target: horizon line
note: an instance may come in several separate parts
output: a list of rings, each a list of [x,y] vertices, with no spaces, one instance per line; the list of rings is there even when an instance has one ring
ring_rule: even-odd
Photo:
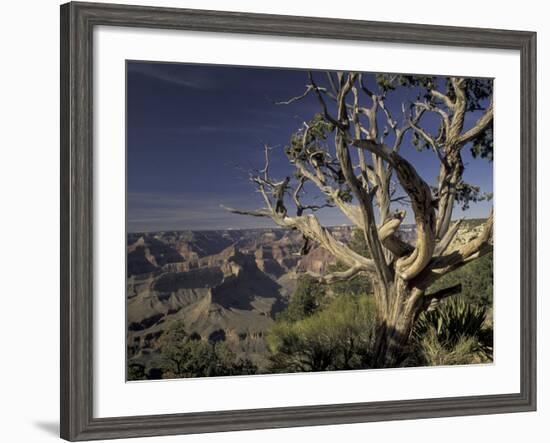
[[[259,230],[291,230],[293,229],[277,226],[271,227],[240,227],[236,228],[228,227],[230,228],[225,227],[205,229],[194,229],[190,228],[176,229],[167,229],[145,230],[140,230],[134,231],[126,230],[126,235],[133,234],[150,234],[164,232],[204,232],[227,231]],[[329,228],[344,227],[358,227],[353,224],[334,224],[332,225],[325,225],[323,226]],[[464,218],[463,221],[472,220],[486,220],[488,217],[473,217],[469,218]],[[399,227],[414,226],[416,225],[413,223],[404,223]],[[452,219],[455,221],[459,219]]]

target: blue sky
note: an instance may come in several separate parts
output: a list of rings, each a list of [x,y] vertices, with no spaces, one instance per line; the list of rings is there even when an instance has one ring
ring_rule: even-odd
[[[127,227],[129,232],[169,230],[247,228],[273,226],[270,220],[230,214],[219,205],[249,209],[262,208],[262,199],[248,180],[247,170],[262,168],[263,162],[263,143],[279,147],[272,151],[272,175],[281,178],[293,172],[282,150],[293,132],[320,110],[318,101],[313,95],[290,105],[275,105],[276,101],[284,100],[302,93],[307,82],[307,71],[295,70],[164,63],[127,62]],[[483,192],[492,192],[492,164],[482,159],[473,159],[466,147],[463,151],[466,181],[481,187]],[[407,136],[402,147],[402,154],[410,160],[430,184],[434,183],[438,170],[438,161],[432,152],[416,152]],[[399,116],[401,101],[414,99],[418,91],[400,88],[388,97],[388,106]],[[326,209],[319,212],[320,221],[329,225],[349,223],[336,209]],[[490,202],[474,204],[464,214],[458,207],[454,216],[486,217]],[[471,126],[478,115],[474,113],[466,119],[466,127]],[[435,120],[426,119],[426,128],[435,127]],[[367,81],[375,81],[371,75]]]

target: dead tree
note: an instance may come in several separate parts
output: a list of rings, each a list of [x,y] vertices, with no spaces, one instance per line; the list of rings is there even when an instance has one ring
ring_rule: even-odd
[[[327,283],[351,279],[360,274],[368,275],[372,280],[377,309],[377,334],[374,366],[389,367],[399,363],[415,322],[421,313],[442,299],[460,292],[460,285],[434,292],[428,289],[442,276],[492,251],[493,216],[491,211],[480,235],[457,249],[450,252],[449,248],[459,229],[460,220],[451,223],[454,206],[478,198],[478,189],[465,183],[462,179],[464,168],[460,151],[467,145],[483,151],[482,156],[491,155],[493,110],[490,83],[471,79],[449,78],[445,87],[433,77],[379,76],[377,88],[368,88],[363,74],[351,73],[326,73],[327,86],[318,85],[310,72],[305,93],[283,103],[288,104],[312,94],[316,95],[321,112],[293,136],[286,152],[294,171],[294,177],[276,181],[269,174],[269,147],[265,147],[265,167],[250,177],[264,199],[265,207],[255,212],[228,208],[233,213],[270,218],[279,226],[300,231],[305,239],[304,251],[309,250],[308,242],[315,242],[333,255],[348,268],[344,271],[315,276],[322,282]],[[368,257],[359,254],[333,236],[328,228],[322,226],[315,212],[326,205],[337,207],[364,235],[369,252]],[[413,165],[399,153],[407,132],[414,143],[432,151],[441,164],[436,186],[432,188],[419,174]],[[402,104],[399,120],[393,116],[387,104],[387,97],[395,88],[412,86],[425,92],[424,98]],[[397,232],[405,217],[405,211],[391,211],[396,202],[406,202],[410,206],[416,228],[416,240],[411,243],[402,240]],[[327,199],[324,205],[305,204],[301,201],[305,184],[315,187]],[[423,121],[430,113],[439,120],[439,129],[435,135],[423,127]],[[477,111],[478,117],[474,125],[465,131],[465,117],[469,111]],[[296,215],[286,208],[290,200],[296,208]],[[399,190],[405,195],[396,196]],[[385,122],[381,130],[380,120]]]

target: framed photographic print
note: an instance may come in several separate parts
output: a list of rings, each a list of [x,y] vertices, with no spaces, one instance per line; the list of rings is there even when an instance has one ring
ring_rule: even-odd
[[[61,8],[61,436],[70,441],[527,411],[536,408],[536,350],[535,33],[527,32],[70,2]]]

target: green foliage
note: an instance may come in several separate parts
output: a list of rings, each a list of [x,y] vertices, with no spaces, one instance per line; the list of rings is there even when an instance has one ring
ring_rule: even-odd
[[[253,374],[257,372],[257,368],[248,360],[237,359],[236,355],[223,342],[210,343],[197,339],[197,335],[188,335],[182,322],[175,322],[167,328],[159,340],[160,350],[160,360],[159,365],[162,372],[162,378],[202,377]]]
[[[385,74],[376,74],[376,81],[379,88],[384,92],[394,90],[399,86],[418,89],[419,93],[419,99],[421,95],[427,100],[433,101],[433,97],[429,93],[429,89],[437,89],[449,96],[453,101],[455,98],[454,88],[452,86],[450,77],[446,78],[444,84],[438,81],[437,77],[433,76],[403,75]],[[492,95],[493,83],[493,79],[467,78],[465,82],[466,100],[467,106],[466,110],[469,112],[484,109],[486,101]]]
[[[480,187],[475,185],[469,184],[462,180],[455,185],[455,198],[456,204],[460,206],[463,211],[468,210],[471,203],[477,203],[483,201],[490,201],[493,197],[493,193],[489,192],[482,192]],[[432,186],[432,192],[435,199],[441,198],[440,197],[437,186]]]
[[[374,338],[375,306],[372,297],[343,295],[334,299],[324,308],[303,319],[292,322],[283,318],[278,320],[267,335],[267,341],[271,356],[271,372],[296,372],[353,369],[368,367]]]
[[[360,296],[371,294],[373,290],[371,280],[365,276],[359,275],[352,279],[347,281],[336,282],[330,285],[331,293],[335,296],[345,295]],[[330,267],[330,271],[342,271],[346,269],[346,267],[342,265],[338,264]]]
[[[363,275],[359,275],[350,280],[337,282],[332,283],[327,289],[329,293],[332,297],[335,297],[343,295],[360,296],[371,294],[373,290],[371,280],[367,277]],[[329,266],[329,272],[341,271],[345,271],[348,267],[338,262],[337,264]]]
[[[384,92],[395,90],[397,86],[412,87],[417,87],[422,89],[433,88],[435,87],[436,77],[430,76],[397,75],[383,74],[376,74],[376,81],[380,89]]]
[[[131,363],[128,365],[127,372],[127,379],[133,381],[139,380],[143,380],[147,379],[147,377],[145,371],[145,366],[142,365],[137,363]]]
[[[468,111],[484,110],[486,106],[484,104],[487,99],[492,96],[493,86],[493,79],[471,78],[467,78],[465,88],[466,88],[467,110]]]
[[[321,307],[322,301],[325,296],[325,288],[314,279],[306,275],[299,278],[296,289],[291,298],[286,310],[279,314],[278,319],[292,322],[301,320],[314,314]]]
[[[317,112],[307,124],[309,128],[304,141],[304,130],[303,128],[292,134],[289,145],[285,146],[285,152],[290,160],[308,161],[310,154],[319,153],[322,155],[325,151],[325,147],[324,143],[328,137],[334,130],[334,125],[326,121],[322,115]]]
[[[460,283],[462,287],[461,297],[469,304],[476,306],[488,308],[492,306],[493,300],[493,254],[490,253],[444,276],[431,286],[429,291],[434,292],[440,289],[452,286]],[[470,222],[469,220],[462,223]]]
[[[487,308],[472,305],[462,298],[451,298],[440,304],[436,310],[423,313],[416,323],[412,339],[412,354],[410,358],[416,364],[434,365],[479,363],[492,361],[493,343],[492,329],[486,326]]]
[[[343,201],[350,202],[354,199],[351,191],[345,180],[339,164],[335,163],[331,157],[327,143],[328,137],[334,132],[335,128],[334,124],[326,120],[322,114],[318,113],[304,126],[291,135],[290,142],[284,149],[288,158],[291,163],[301,162],[313,165],[326,175],[338,189],[339,196]],[[300,171],[294,171],[294,178],[298,180],[302,178]],[[327,203],[330,203],[330,199],[327,199]]]
[[[452,347],[442,342],[431,328],[422,340],[417,344],[416,353],[420,358],[415,365],[439,366],[444,365],[460,365],[482,363],[492,362],[492,358],[488,358],[485,354],[479,352],[480,346],[478,340],[474,337],[460,337]]]
[[[429,288],[429,293],[461,283],[462,287],[461,294],[445,300],[433,311],[423,313],[416,323],[410,347],[410,354],[406,365],[447,365],[492,362],[493,344],[492,320],[493,286],[493,255],[489,254],[444,276]],[[474,228],[485,221],[480,219],[463,221],[463,227],[469,230]]]
[[[486,310],[480,307],[476,307],[469,304],[464,300],[460,298],[451,298],[444,302],[436,309],[422,314],[418,320],[415,329],[415,335],[421,337],[425,335],[429,329],[434,330],[437,336],[441,341],[454,345],[460,336],[478,336],[483,327],[486,317]]]
[[[477,136],[474,140],[470,150],[473,157],[476,158],[478,157],[485,158],[489,161],[493,162],[493,124],[491,123],[487,128],[487,129]]]
[[[482,193],[480,187],[475,185],[469,184],[463,181],[462,181],[456,185],[456,202],[461,205],[461,209],[465,210],[469,209],[471,202],[475,203],[486,200],[492,200],[492,193]]]

